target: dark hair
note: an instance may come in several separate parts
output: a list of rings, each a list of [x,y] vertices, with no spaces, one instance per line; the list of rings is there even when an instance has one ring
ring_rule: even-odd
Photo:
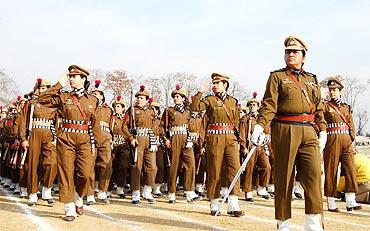
[[[225,91],[227,91],[229,87],[229,82],[225,80],[222,80],[223,83],[227,85],[225,89]]]
[[[90,83],[87,79],[87,77],[86,76],[82,77],[85,78],[84,87],[86,91],[89,89]]]

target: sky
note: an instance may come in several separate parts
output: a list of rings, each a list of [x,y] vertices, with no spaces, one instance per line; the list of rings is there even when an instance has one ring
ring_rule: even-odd
[[[319,80],[336,73],[361,79],[370,79],[370,67],[368,57],[370,53],[370,1],[353,1],[329,0],[325,1],[307,0],[296,1],[252,0],[227,1],[207,0],[168,1],[144,0],[127,1],[123,0],[31,0],[0,0],[0,68],[16,81],[22,92],[28,92],[37,77],[41,76],[56,82],[61,74],[72,64],[77,64],[90,69],[124,69],[133,74],[153,75],[181,71],[193,73],[201,77],[208,76],[213,72],[225,73],[243,84],[250,92],[257,91],[262,98],[269,72],[285,66],[283,58],[284,53],[283,40],[290,35],[299,35],[309,44],[305,69],[310,72],[317,74]]]

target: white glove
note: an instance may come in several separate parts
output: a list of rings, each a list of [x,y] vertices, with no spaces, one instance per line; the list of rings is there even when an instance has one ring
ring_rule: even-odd
[[[253,131],[251,138],[252,143],[256,145],[260,145],[264,142],[265,136],[264,132],[263,134],[264,129],[261,125],[257,124],[256,124]]]
[[[185,148],[192,148],[193,146],[193,142],[187,142],[185,146]]]
[[[157,152],[158,150],[158,149],[157,145],[150,145],[150,147],[149,151],[152,152]]]
[[[69,79],[67,73],[64,73],[60,78],[58,81],[62,86],[62,87],[66,87],[68,85]]]
[[[326,144],[327,140],[327,132],[325,131],[320,131],[319,136],[319,143],[320,153],[322,154]]]

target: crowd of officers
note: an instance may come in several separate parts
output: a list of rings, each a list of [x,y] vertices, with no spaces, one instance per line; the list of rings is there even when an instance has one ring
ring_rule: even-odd
[[[71,221],[83,213],[83,204],[92,205],[97,202],[108,204],[113,192],[122,199],[130,192],[132,204],[138,204],[142,200],[152,203],[166,192],[169,203],[176,203],[177,197],[184,196],[189,203],[207,197],[210,201],[210,214],[218,215],[221,204],[220,198],[227,194],[228,214],[238,217],[245,215],[238,202],[241,189],[245,194],[245,200],[253,202],[255,194],[266,199],[275,198],[275,216],[280,230],[289,229],[288,220],[291,216],[290,207],[293,191],[297,198],[302,198],[301,193],[292,187],[300,181],[305,193],[307,219],[305,228],[312,231],[321,229],[322,199],[320,181],[322,159],[324,163],[325,183],[324,192],[327,197],[328,211],[339,212],[335,201],[338,166],[340,161],[345,178],[346,206],[348,211],[362,208],[356,203],[355,194],[357,187],[353,156],[354,126],[350,107],[341,101],[340,93],[344,85],[336,78],[328,80],[329,100],[324,102],[321,98],[320,91],[315,75],[302,70],[303,60],[297,67],[291,59],[302,53],[304,61],[307,44],[297,37],[291,36],[284,41],[286,67],[271,73],[263,100],[259,101],[255,92],[245,105],[240,106],[235,98],[227,94],[229,76],[214,72],[211,77],[212,83],[211,94],[203,95],[210,91],[209,84],[204,84],[196,95],[189,99],[187,90],[178,85],[172,90],[173,105],[163,109],[159,103],[150,98],[150,92],[143,86],[132,96],[133,100],[129,105],[122,96],[116,96],[110,104],[106,102],[104,93],[99,87],[101,81],[95,81],[95,85],[90,88],[89,71],[76,65],[71,65],[55,86],[45,79],[38,79],[32,93],[1,109],[1,185],[28,199],[30,207],[36,205],[40,196],[51,206],[55,204],[51,190],[59,194],[59,199],[65,206],[64,220]],[[245,158],[253,146],[257,146],[245,169],[239,182],[228,193],[228,188]],[[72,91],[64,90],[68,83]]]

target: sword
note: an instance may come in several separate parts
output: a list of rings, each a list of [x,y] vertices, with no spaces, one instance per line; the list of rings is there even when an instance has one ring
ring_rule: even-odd
[[[247,164],[252,156],[254,152],[257,147],[257,144],[253,144],[253,146],[250,150],[248,154],[244,160],[242,164],[232,181],[230,185],[221,202],[221,204],[215,214],[215,216],[218,216],[219,213],[222,205],[226,200],[234,187],[244,169],[245,169]],[[260,140],[264,140],[266,136],[262,135],[261,136],[259,139]],[[259,143],[258,141],[257,143]]]

